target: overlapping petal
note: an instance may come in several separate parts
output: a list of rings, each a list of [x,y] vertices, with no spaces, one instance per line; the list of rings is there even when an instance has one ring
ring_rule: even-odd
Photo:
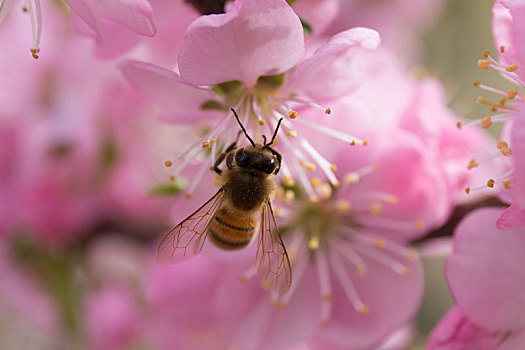
[[[523,227],[501,231],[496,228],[495,223],[503,210],[494,208],[482,208],[468,215],[459,225],[455,234],[455,250],[448,260],[446,267],[446,276],[453,294],[459,306],[470,320],[479,326],[496,331],[518,330],[525,328],[525,319],[522,314],[525,309],[525,272],[523,268],[525,261],[525,231]]]
[[[179,66],[182,78],[196,85],[210,85],[235,80],[243,82],[246,87],[253,87],[259,76],[280,74],[295,66],[304,55],[304,42],[303,29],[299,19],[285,0],[269,0],[264,2],[256,0],[240,0],[235,2],[226,14],[203,16],[194,21],[188,29],[179,56]]]

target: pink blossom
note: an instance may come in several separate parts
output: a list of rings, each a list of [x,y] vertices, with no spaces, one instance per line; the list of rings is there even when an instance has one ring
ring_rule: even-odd
[[[523,271],[517,267],[523,265],[525,243],[524,226],[499,231],[494,223],[504,210],[495,208],[482,208],[468,215],[457,228],[454,238],[454,251],[448,259],[445,273],[458,307],[443,319],[433,335],[428,346],[429,349],[453,348],[464,349],[463,345],[477,341],[479,348],[496,349],[511,349],[520,348],[525,342],[525,324],[521,313],[525,306],[523,297],[525,289]]]
[[[106,41],[109,35],[114,35],[113,31],[119,31],[123,27],[140,35],[147,36],[154,36],[156,32],[155,25],[153,21],[153,10],[148,0],[121,0],[99,1],[73,0],[66,1],[73,11],[75,15],[82,19],[85,24],[98,39],[102,41]],[[26,2],[24,6],[25,12],[29,12],[31,20],[31,26],[33,38],[33,44],[30,50],[34,59],[39,58],[41,34],[43,25],[42,12],[40,0],[32,0]],[[2,0],[0,3],[0,23],[3,20],[10,8],[14,0]],[[51,18],[46,18],[51,22]]]
[[[246,259],[228,268],[226,276],[221,282],[216,296],[215,311],[218,319],[234,342],[247,349],[283,348],[296,342],[305,341],[314,348],[369,348],[377,345],[389,335],[410,320],[417,309],[422,290],[420,268],[416,253],[404,244],[407,238],[419,236],[422,224],[417,220],[424,212],[423,205],[408,210],[410,195],[398,197],[390,192],[396,188],[404,188],[401,184],[391,187],[401,178],[425,182],[423,174],[432,161],[414,147],[410,136],[386,133],[358,151],[341,150],[338,159],[339,168],[336,172],[343,181],[338,187],[333,188],[326,182],[314,180],[313,187],[318,200],[313,201],[302,190],[293,201],[294,193],[289,189],[278,193],[274,205],[292,265],[293,276],[291,290],[283,295],[261,290],[254,267],[247,267],[252,257],[248,253]],[[388,140],[395,145],[392,150],[382,146],[381,139]],[[396,154],[395,166],[388,165],[388,159],[393,159],[392,154]],[[399,205],[406,206],[405,210],[390,210]],[[414,218],[404,214],[412,209]],[[240,274],[246,282],[239,281]],[[432,208],[439,211],[438,205]],[[278,308],[272,309],[269,304]]]
[[[290,181],[299,181],[303,186],[307,186],[308,177],[305,168],[312,168],[314,163],[329,177],[332,184],[337,182],[329,161],[316,151],[314,147],[294,127],[300,124],[318,130],[342,141],[362,144],[363,140],[351,135],[326,128],[321,128],[313,121],[293,120],[308,107],[313,107],[321,110],[323,114],[332,112],[319,104],[348,94],[364,81],[363,67],[367,64],[362,56],[364,52],[375,49],[379,43],[377,32],[363,28],[355,28],[338,34],[305,58],[303,30],[298,17],[284,0],[273,0],[263,4],[253,0],[235,1],[227,14],[202,16],[189,27],[181,47],[179,58],[180,77],[176,72],[151,64],[139,62],[127,62],[121,66],[126,77],[143,92],[160,102],[166,107],[167,116],[174,121],[183,122],[211,120],[212,130],[171,162],[176,165],[173,175],[178,175],[187,163],[201,153],[201,149],[211,147],[211,158],[201,166],[206,169],[214,162],[218,149],[225,147],[236,137],[238,127],[228,108],[236,108],[244,125],[257,142],[261,142],[261,134],[271,135],[279,119],[285,117],[280,134],[289,136],[279,138],[288,149],[296,148],[296,152],[288,152],[283,163],[283,173]],[[197,176],[194,182],[198,183],[201,177]]]
[[[498,227],[502,229],[519,226],[523,219],[525,204],[523,200],[525,192],[524,167],[524,117],[523,95],[518,89],[523,89],[525,84],[522,67],[525,62],[525,53],[521,38],[525,33],[525,28],[522,23],[525,10],[523,1],[496,1],[493,7],[493,33],[495,42],[498,48],[499,58],[494,58],[487,49],[484,53],[484,58],[478,61],[478,66],[483,69],[494,69],[504,77],[517,85],[517,89],[504,91],[478,82],[474,84],[478,87],[503,97],[497,104],[480,97],[477,102],[490,105],[492,114],[473,122],[487,128],[494,122],[506,122],[506,127],[508,131],[496,145],[501,158],[511,159],[510,164],[506,172],[492,175],[486,186],[480,186],[476,189],[491,187],[499,184],[503,185],[501,197],[513,205],[498,222]]]

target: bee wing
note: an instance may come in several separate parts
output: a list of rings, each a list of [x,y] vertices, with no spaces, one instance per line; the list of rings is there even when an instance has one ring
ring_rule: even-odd
[[[163,239],[159,245],[157,251],[157,262],[164,264],[172,264],[181,262],[190,258],[200,253],[207,236],[207,230],[212,219],[223,200],[227,189],[223,186],[215,195],[192,214],[172,229]]]
[[[270,200],[263,207],[261,218],[261,223],[256,258],[256,266],[259,277],[265,286],[272,290],[280,293],[284,293],[288,291],[291,285],[291,268],[288,256],[280,234],[277,227],[271,206]]]

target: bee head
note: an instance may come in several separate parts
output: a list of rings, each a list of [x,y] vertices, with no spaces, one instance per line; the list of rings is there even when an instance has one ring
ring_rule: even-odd
[[[237,166],[242,168],[249,169],[259,170],[267,174],[272,174],[277,168],[279,164],[276,156],[270,151],[266,149],[262,146],[258,144],[254,146],[248,146],[241,148],[236,152],[235,157],[235,162]]]

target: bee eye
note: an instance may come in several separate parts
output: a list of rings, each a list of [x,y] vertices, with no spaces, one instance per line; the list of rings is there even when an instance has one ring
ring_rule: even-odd
[[[244,149],[240,149],[242,150],[238,151],[235,157],[235,159],[237,166],[243,167],[247,167],[248,165],[248,159],[247,155],[244,151]]]

